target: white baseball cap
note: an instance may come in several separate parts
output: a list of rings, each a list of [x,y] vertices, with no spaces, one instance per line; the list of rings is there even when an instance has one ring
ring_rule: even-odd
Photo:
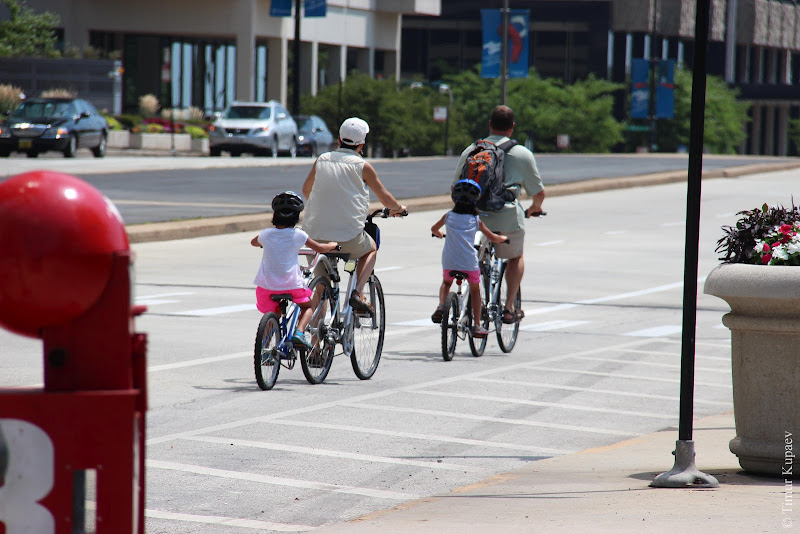
[[[339,131],[339,136],[344,143],[351,145],[359,145],[364,143],[366,138],[367,133],[369,133],[369,126],[366,121],[356,117],[352,117],[345,120],[342,124]]]

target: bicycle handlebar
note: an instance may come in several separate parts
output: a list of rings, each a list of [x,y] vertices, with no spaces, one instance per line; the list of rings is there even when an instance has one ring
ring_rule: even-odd
[[[377,216],[381,218],[389,218],[391,211],[389,208],[382,208],[376,210],[367,216],[367,221],[370,221]],[[408,215],[408,210],[405,210],[399,214],[400,217],[404,217]]]

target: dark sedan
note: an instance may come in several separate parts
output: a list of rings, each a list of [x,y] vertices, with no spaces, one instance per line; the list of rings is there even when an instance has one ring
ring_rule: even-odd
[[[298,115],[293,117],[298,126],[297,155],[301,155],[310,156],[316,158],[319,154],[333,150],[338,146],[337,140],[339,136],[334,136],[328,128],[325,122],[321,117],[314,115],[309,116],[305,115]]]
[[[106,144],[108,125],[106,120],[93,105],[83,99],[55,98],[31,98],[26,100],[0,124],[0,157],[7,157],[14,151],[26,153],[28,157],[37,157],[40,153],[48,151],[58,151],[63,153],[65,157],[75,157],[78,148],[86,148],[91,150],[95,157],[104,157],[106,153]]]

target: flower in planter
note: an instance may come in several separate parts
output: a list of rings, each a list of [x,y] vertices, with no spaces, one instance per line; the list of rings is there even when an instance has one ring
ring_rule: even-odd
[[[800,230],[800,223],[796,222],[793,224],[783,224],[773,228],[772,232],[763,240],[756,241],[754,255],[760,259],[760,263],[771,265],[800,265],[800,236],[797,235]]]
[[[724,254],[719,259],[726,263],[738,263],[772,265],[800,265],[800,210],[792,203],[791,209],[780,206],[769,207],[766,203],[759,209],[739,212],[740,218],[734,226],[722,226],[724,235],[717,243],[716,251]]]

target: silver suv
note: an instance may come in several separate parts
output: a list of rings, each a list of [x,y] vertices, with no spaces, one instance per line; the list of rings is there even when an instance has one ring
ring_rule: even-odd
[[[210,156],[220,156],[222,151],[227,151],[234,157],[246,152],[257,156],[266,155],[277,157],[280,151],[295,158],[297,144],[298,130],[294,119],[279,102],[273,100],[268,102],[233,102],[225,110],[211,125],[209,133]]]

